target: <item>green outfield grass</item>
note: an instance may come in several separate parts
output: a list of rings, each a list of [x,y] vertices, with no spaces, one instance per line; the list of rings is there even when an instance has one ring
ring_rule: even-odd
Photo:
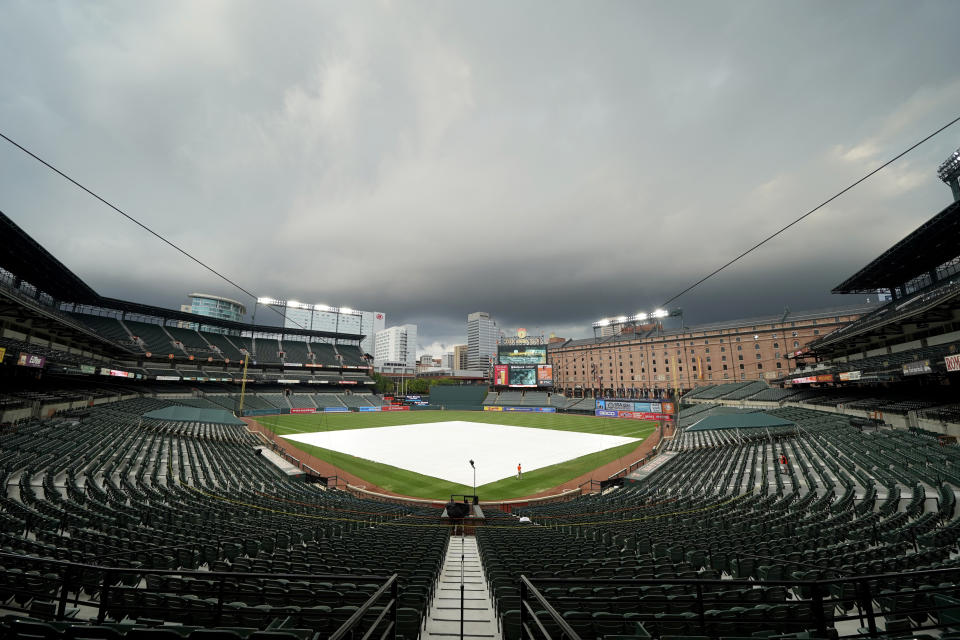
[[[395,412],[295,414],[258,417],[257,421],[279,435],[330,430],[354,429],[450,421],[466,421],[620,436],[644,439],[656,429],[656,422],[558,414],[464,411],[412,411]],[[471,487],[411,472],[400,468],[297,442],[291,442],[299,449],[384,489],[408,496],[447,500],[451,494],[470,494]],[[587,455],[523,474],[523,479],[508,478],[477,487],[477,492],[482,500],[502,500],[529,495],[552,488],[618,459],[626,466],[636,460],[625,458],[641,444],[636,442]]]

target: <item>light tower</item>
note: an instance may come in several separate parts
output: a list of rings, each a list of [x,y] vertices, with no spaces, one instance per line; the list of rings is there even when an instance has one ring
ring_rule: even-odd
[[[942,181],[950,186],[955,201],[960,201],[960,170],[960,148],[951,154],[937,169],[938,176]]]

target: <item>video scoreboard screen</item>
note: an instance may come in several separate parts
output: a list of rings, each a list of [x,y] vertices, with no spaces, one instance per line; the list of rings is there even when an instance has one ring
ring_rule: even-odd
[[[494,368],[494,386],[514,388],[528,388],[553,387],[552,365],[547,364],[547,345],[538,344],[500,345],[498,347],[498,363]]]
[[[545,345],[498,345],[498,363],[502,365],[543,365],[547,364],[547,349]]]

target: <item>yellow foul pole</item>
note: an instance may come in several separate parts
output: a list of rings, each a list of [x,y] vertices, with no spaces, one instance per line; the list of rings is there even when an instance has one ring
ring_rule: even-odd
[[[238,412],[241,416],[243,410],[245,394],[245,389],[247,378],[247,369],[249,357],[249,353],[245,353],[243,371],[241,385],[241,393],[239,405]]]

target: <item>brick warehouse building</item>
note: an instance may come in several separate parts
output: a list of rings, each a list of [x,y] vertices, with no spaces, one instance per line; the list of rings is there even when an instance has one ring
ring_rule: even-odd
[[[788,356],[805,348],[807,344],[875,309],[875,303],[800,312],[785,312],[778,315],[734,320],[677,329],[655,329],[642,333],[623,333],[612,336],[549,343],[548,358],[553,367],[555,388],[569,396],[599,396],[601,388],[607,396],[626,397],[648,395],[652,390],[678,387],[687,390],[703,385],[737,381],[778,378],[788,371],[792,362]]]

